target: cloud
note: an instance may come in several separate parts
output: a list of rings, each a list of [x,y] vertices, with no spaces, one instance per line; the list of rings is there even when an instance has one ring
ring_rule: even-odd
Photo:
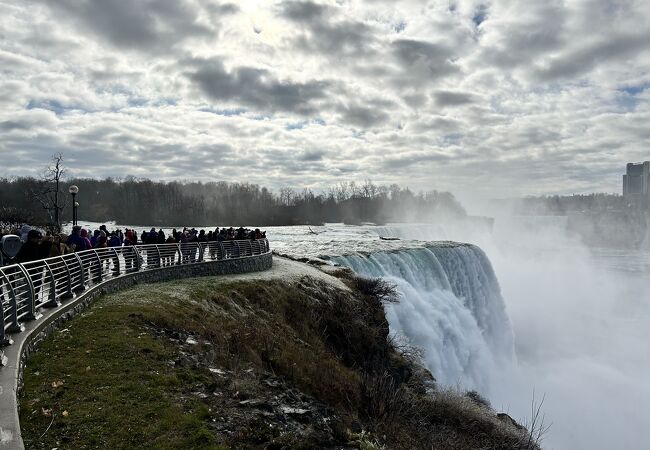
[[[362,21],[340,16],[338,9],[309,1],[289,1],[281,4],[278,10],[278,14],[293,23],[303,33],[296,33],[294,39],[296,47],[305,52],[318,52],[327,57],[346,57],[351,58],[363,56],[367,58],[375,54],[372,44],[375,39],[370,26]]]
[[[304,115],[314,114],[318,111],[315,102],[326,97],[329,84],[323,81],[312,81],[305,83],[296,83],[278,80],[268,70],[249,67],[240,67],[227,71],[220,60],[214,58],[209,60],[194,60],[189,63],[196,68],[186,75],[191,81],[197,84],[201,91],[211,99],[217,101],[234,102],[257,108],[262,111],[286,111]]]
[[[474,95],[470,93],[451,91],[437,91],[432,95],[435,99],[437,105],[442,107],[449,106],[456,106],[469,104],[473,103],[477,100]]]
[[[202,10],[200,3],[189,0],[142,0],[134,2],[126,2],[119,0],[55,0],[51,1],[37,0],[52,9],[62,19],[69,20],[114,46],[127,50],[166,51],[187,39],[193,37],[214,37],[214,30],[209,26],[200,22],[199,17]],[[230,12],[233,8],[232,4],[229,8],[219,10]],[[219,11],[212,9],[212,13]]]
[[[394,83],[399,86],[429,84],[442,77],[458,72],[459,68],[452,60],[453,53],[450,47],[444,45],[420,40],[408,39],[398,39],[391,43],[391,50],[398,63],[400,68],[400,72],[394,79]]]
[[[384,124],[389,118],[388,113],[382,109],[356,105],[351,105],[353,106],[342,107],[342,118],[344,123],[349,123],[358,127],[367,128]]]
[[[589,72],[599,65],[627,59],[632,56],[650,52],[648,44],[650,40],[650,31],[643,33],[632,33],[626,32],[615,35],[609,35],[605,38],[600,38],[593,42],[589,42],[576,48],[570,48],[557,55],[550,57],[543,61],[535,71],[536,77],[542,81],[554,81],[560,79],[570,79]]]

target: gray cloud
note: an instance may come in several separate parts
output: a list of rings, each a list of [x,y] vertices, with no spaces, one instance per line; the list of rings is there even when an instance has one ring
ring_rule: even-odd
[[[401,69],[399,77],[395,79],[395,84],[402,86],[410,84],[414,84],[418,85],[432,82],[441,77],[452,74],[459,71],[458,67],[452,60],[453,52],[448,46],[420,40],[406,39],[398,39],[393,42],[391,46],[392,53],[400,65]]]
[[[543,81],[554,81],[562,78],[566,79],[587,73],[600,64],[624,60],[641,52],[650,52],[650,30],[643,33],[624,33],[599,39],[597,41],[578,48],[568,50],[557,56],[552,57],[543,62],[541,67],[535,70],[536,77]]]
[[[65,20],[70,19],[92,33],[99,36],[111,44],[127,50],[168,51],[178,43],[190,37],[214,37],[214,30],[198,21],[200,10],[197,3],[189,0],[141,0],[133,2],[125,2],[121,0],[86,0],[82,1],[72,0],[34,0],[44,4],[58,13]]]
[[[328,9],[326,6],[309,1],[287,1],[282,4],[280,8],[280,13],[286,17],[294,21],[320,25],[320,22],[324,19],[325,14]]]
[[[444,91],[436,91],[433,95],[438,106],[456,106],[469,104],[473,103],[477,100],[474,95],[469,93],[453,91]]]
[[[358,127],[367,128],[384,124],[389,118],[389,114],[382,109],[365,106],[352,105],[354,106],[342,107],[342,117],[344,123],[349,123]]]
[[[304,29],[306,33],[298,34],[295,40],[297,47],[306,52],[317,52],[327,55],[334,55],[338,57],[357,57],[362,55],[367,58],[376,54],[371,45],[375,39],[371,27],[361,21],[338,18],[337,9],[309,1],[289,1],[281,4],[278,11],[280,15],[293,22]]]
[[[313,81],[306,83],[295,83],[277,80],[268,70],[248,67],[238,67],[229,72],[225,70],[222,62],[216,58],[209,60],[195,60],[190,63],[197,68],[187,74],[188,78],[197,84],[201,91],[210,98],[214,100],[236,102],[258,108],[263,111],[287,111],[303,115],[313,114],[317,112],[315,101],[325,98],[329,84],[322,81]]]

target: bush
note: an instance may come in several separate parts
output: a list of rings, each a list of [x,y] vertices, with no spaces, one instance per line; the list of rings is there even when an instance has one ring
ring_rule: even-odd
[[[395,285],[381,278],[367,278],[358,276],[351,279],[352,286],[357,290],[365,295],[373,298],[382,303],[396,303],[400,300]]]

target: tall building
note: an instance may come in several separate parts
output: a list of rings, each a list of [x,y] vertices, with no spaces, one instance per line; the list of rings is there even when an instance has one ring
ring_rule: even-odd
[[[626,173],[623,177],[623,195],[626,197],[650,197],[650,161],[646,161],[642,163],[628,163],[626,167]]]

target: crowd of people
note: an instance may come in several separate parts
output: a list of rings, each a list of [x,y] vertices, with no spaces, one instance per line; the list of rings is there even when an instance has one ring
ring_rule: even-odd
[[[92,249],[140,245],[157,244],[217,242],[237,240],[254,240],[266,238],[266,233],[256,229],[225,227],[208,231],[192,228],[174,229],[166,234],[163,229],[152,228],[148,231],[144,230],[140,233],[133,229],[116,229],[109,231],[107,226],[103,225],[91,232],[88,228],[74,226],[70,235],[62,233],[56,234],[47,232],[25,225],[17,229],[0,228],[0,239],[3,235],[10,234],[19,236],[23,244],[13,262],[21,263]]]

